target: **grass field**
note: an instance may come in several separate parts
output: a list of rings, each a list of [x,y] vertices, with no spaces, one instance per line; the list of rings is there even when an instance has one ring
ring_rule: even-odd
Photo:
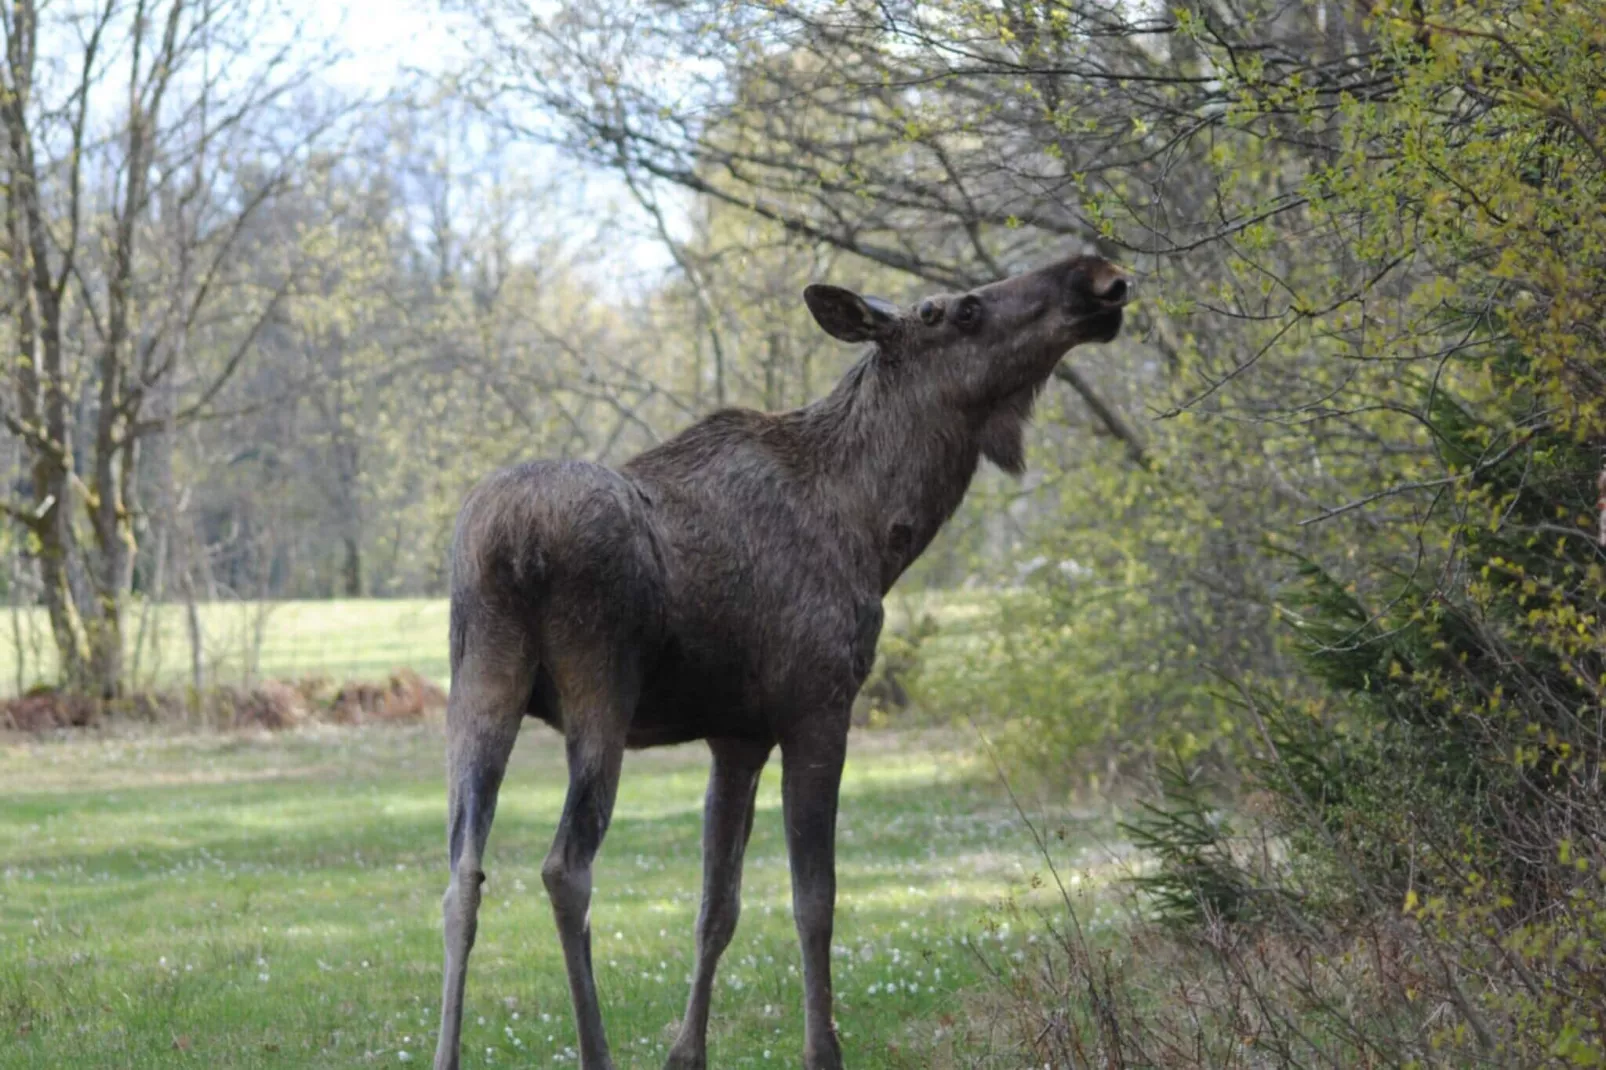
[[[203,660],[209,682],[234,684],[253,679],[324,675],[340,680],[381,677],[402,665],[443,682],[447,675],[447,602],[443,599],[350,599],[325,601],[221,602],[198,606],[203,638]],[[183,686],[191,680],[190,639],[182,605],[145,606],[135,602],[126,624],[126,649],[134,689]],[[0,695],[13,694],[56,677],[56,657],[45,612],[38,607],[0,611]]]
[[[447,677],[447,602],[443,599],[349,599],[320,601],[222,602],[200,605],[204,662],[210,682],[232,684],[254,679],[323,675],[339,681],[381,677],[404,666],[443,683]],[[126,625],[129,667],[134,689],[183,686],[191,679],[190,639],[182,605],[145,605],[135,602]],[[0,696],[12,695],[55,678],[56,658],[47,618],[40,607],[0,609]],[[895,627],[910,614],[933,613],[945,629],[962,629],[995,594],[988,592],[937,592],[894,596],[888,603],[888,627]]]
[[[0,741],[0,1067],[322,1067],[429,1063],[436,1025],[440,936],[438,900],[444,885],[441,729],[432,724],[307,731],[274,736],[142,736]],[[1044,869],[1026,830],[982,769],[948,742],[920,735],[856,734],[843,790],[836,959],[839,1025],[850,1067],[923,1067],[947,1060],[982,976],[966,937],[1006,955],[1021,933],[987,935],[988,909]],[[619,1067],[659,1067],[683,1004],[698,891],[698,836],[706,751],[692,746],[629,756],[613,827],[598,863],[593,916],[596,967]],[[538,873],[565,787],[556,737],[532,723],[515,755],[489,851],[487,895],[471,970],[465,1067],[572,1065],[574,1039],[561,960]],[[742,923],[722,968],[711,1034],[711,1066],[800,1065],[800,989],[778,806],[778,765],[767,770],[748,861]],[[1058,816],[1054,851],[1084,891],[1102,878],[1101,821]]]

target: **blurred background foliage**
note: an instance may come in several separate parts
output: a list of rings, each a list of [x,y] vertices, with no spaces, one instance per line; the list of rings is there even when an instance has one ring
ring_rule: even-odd
[[[1606,10],[1597,0],[1286,4],[1269,0],[920,2],[680,0],[624,5],[467,0],[455,9],[463,69],[407,99],[355,103],[281,63],[209,134],[204,82],[174,83],[187,108],[109,107],[104,138],[74,156],[74,84],[30,76],[25,49],[7,67],[9,342],[23,356],[5,388],[9,593],[53,636],[63,676],[106,691],[126,685],[126,618],[160,602],[440,593],[449,520],[467,487],[491,466],[542,454],[619,461],[720,405],[789,408],[821,394],[853,356],[812,328],[797,295],[821,277],[901,301],[965,288],[1074,251],[1096,250],[1139,273],[1141,297],[1119,342],[1072,352],[1041,402],[1022,481],[986,471],[946,534],[901,584],[864,716],[972,723],[998,742],[1010,770],[1063,797],[1092,788],[1163,789],[1134,833],[1162,862],[1147,888],[1176,926],[1179,969],[1197,981],[1194,1026],[1121,993],[1074,942],[1055,945],[1090,995],[1136,1016],[1118,1036],[1079,1002],[1021,1043],[1069,1066],[1090,1036],[1129,1065],[1174,1065],[1190,1028],[1210,1033],[1209,1065],[1601,1065],[1603,1051],[1602,563],[1597,495],[1606,429]],[[259,53],[211,36],[173,62]],[[107,317],[133,291],[121,334]]]

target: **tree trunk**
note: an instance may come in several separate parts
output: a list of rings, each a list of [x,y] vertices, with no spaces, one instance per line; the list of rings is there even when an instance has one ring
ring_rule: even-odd
[[[214,33],[228,21],[183,0],[137,4],[47,5],[35,0],[10,0],[0,26],[0,197],[4,206],[0,277],[6,293],[8,398],[0,399],[0,425],[20,442],[29,462],[30,486],[0,489],[0,511],[31,537],[64,687],[94,695],[116,695],[123,685],[126,616],[136,557],[138,442],[204,414],[245,359],[290,286],[287,280],[214,373],[190,384],[194,398],[183,406],[170,393],[163,419],[153,422],[143,412],[149,390],[177,390],[182,339],[231,288],[210,285],[229,276],[224,267],[244,254],[244,223],[292,180],[287,168],[236,208],[232,227],[200,226],[200,215],[224,207],[210,199],[208,100],[215,87],[235,81],[209,75]],[[236,99],[242,116],[275,100],[276,64],[247,79]],[[177,286],[152,241],[152,222],[171,229],[178,272]],[[49,78],[34,84],[41,35],[47,44]],[[195,181],[187,186],[172,166],[193,152]],[[223,46],[230,56],[244,57],[256,47],[241,36]],[[194,602],[194,568],[206,568],[204,557],[185,571],[186,595]],[[197,283],[188,258],[207,249],[206,260]],[[126,105],[115,108],[114,80],[126,79]],[[177,109],[163,105],[170,89],[189,94]],[[284,75],[283,87],[299,84],[309,67]]]
[[[95,619],[89,630],[90,650],[89,683],[92,693],[104,698],[114,698],[123,692],[124,640],[124,623],[133,570],[135,543],[131,524],[125,513],[115,525],[109,542],[101,548],[102,573],[97,582]]]
[[[35,495],[40,501],[42,515],[33,531],[37,538],[43,596],[58,654],[58,666],[62,684],[70,690],[86,690],[90,683],[91,645],[75,592],[73,579],[76,541],[71,522],[73,499],[71,473],[51,457],[42,454],[34,467]]]
[[[344,538],[345,557],[343,569],[343,593],[349,598],[358,598],[363,596],[363,578],[360,542],[355,535],[347,534]]]
[[[195,578],[195,569],[204,563],[205,548],[186,525],[183,542],[184,556],[182,567],[177,570],[184,603],[186,628],[190,649],[192,700],[198,704],[206,685],[204,649],[204,631],[199,612]]]
[[[204,654],[204,633],[198,610],[193,583],[187,578],[184,586],[185,604],[185,617],[191,657],[191,683],[197,702],[205,688],[206,680]]]
[[[9,555],[11,599],[9,608],[11,617],[15,679],[14,693],[19,696],[24,694],[27,688],[26,679],[27,654],[23,636],[23,630],[21,606],[21,577],[22,571],[19,565],[19,552],[14,549]]]
[[[138,469],[137,439],[118,445],[109,433],[105,446],[112,460],[98,463],[99,498],[95,517],[96,541],[100,559],[96,585],[96,620],[90,630],[92,687],[102,698],[113,698],[123,692],[124,640],[124,620],[131,590],[137,547],[133,518],[137,510],[135,481]]]
[[[122,693],[123,646],[123,603],[114,595],[99,595],[98,600],[98,616],[89,630],[90,654],[85,692],[106,699],[114,698]]]

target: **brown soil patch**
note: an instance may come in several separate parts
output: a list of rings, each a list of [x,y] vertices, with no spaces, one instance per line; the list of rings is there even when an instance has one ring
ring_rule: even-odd
[[[292,681],[268,681],[247,687],[221,686],[205,693],[198,704],[205,722],[222,729],[282,731],[310,722],[353,724],[373,721],[416,722],[444,708],[447,696],[441,688],[410,670],[398,670],[383,682],[355,681],[336,686],[323,677]],[[20,697],[0,701],[0,730],[33,733],[89,727],[110,721],[165,722],[190,718],[192,705],[181,693],[150,692],[104,701],[42,687]]]
[[[50,689],[36,689],[22,696],[0,702],[0,727],[20,732],[42,732],[60,728],[85,727],[97,721],[101,704],[85,696],[67,694]]]
[[[383,685],[361,682],[347,684],[335,694],[329,706],[327,720],[337,723],[355,723],[370,720],[395,721],[416,721],[445,706],[446,694],[436,685],[410,670],[401,670],[393,674]]]

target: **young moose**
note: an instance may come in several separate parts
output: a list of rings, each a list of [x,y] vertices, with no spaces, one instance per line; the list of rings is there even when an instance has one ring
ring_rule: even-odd
[[[524,715],[542,718],[565,737],[570,784],[554,842],[541,870],[564,951],[584,1070],[612,1070],[591,963],[589,912],[593,861],[609,825],[624,749],[706,739],[712,753],[703,838],[704,883],[691,994],[667,1067],[702,1068],[715,968],[737,925],[741,871],[760,773],[775,745],[781,750],[783,807],[805,988],[805,1064],[808,1070],[841,1070],[842,1058],[833,1025],[830,952],[835,894],[834,831],[851,705],[872,664],[882,620],[881,599],[958,506],[982,456],[1014,474],[1023,470],[1023,426],[1042,385],[1068,348],[1116,336],[1132,283],[1101,258],[1077,257],[966,293],[930,297],[908,312],[834,286],[810,285],[803,297],[822,329],[842,342],[874,344],[827,397],[798,410],[776,414],[720,411],[616,471],[580,461],[532,463],[494,474],[471,493],[459,516],[452,560],[448,742],[450,884],[444,899],[445,976],[436,1070],[457,1070],[467,959],[475,937],[486,845],[501,781]]]

